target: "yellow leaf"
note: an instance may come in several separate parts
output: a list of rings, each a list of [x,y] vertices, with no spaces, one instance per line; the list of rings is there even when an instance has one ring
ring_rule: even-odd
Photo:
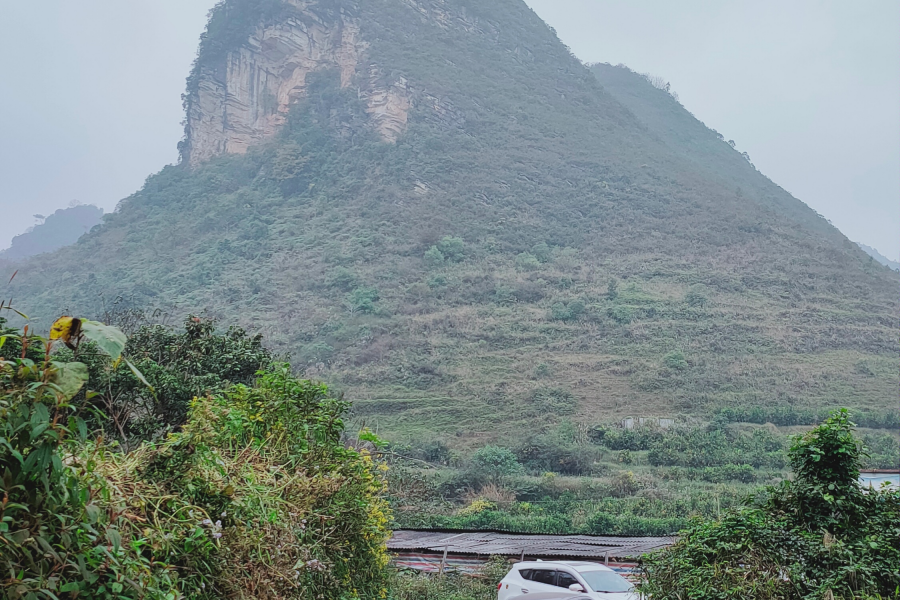
[[[49,336],[51,340],[61,339],[65,343],[70,346],[77,340],[81,333],[81,319],[65,316],[60,318],[52,325]]]

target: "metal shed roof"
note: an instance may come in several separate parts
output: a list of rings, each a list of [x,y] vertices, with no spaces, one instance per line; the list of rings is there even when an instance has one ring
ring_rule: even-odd
[[[563,557],[600,559],[608,556],[613,559],[637,559],[643,554],[667,547],[675,542],[675,537],[622,537],[575,535],[533,535],[487,532],[461,532],[400,530],[394,532],[393,538],[388,543],[388,549],[394,551],[425,551],[442,552],[446,549],[448,553],[481,556],[497,555],[518,557],[524,554],[530,557]]]

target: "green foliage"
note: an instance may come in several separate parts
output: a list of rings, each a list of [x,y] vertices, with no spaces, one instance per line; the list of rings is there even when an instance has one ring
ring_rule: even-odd
[[[546,363],[539,363],[534,369],[533,374],[536,379],[542,379],[550,377],[552,374],[552,370],[550,366]]]
[[[425,575],[418,573],[398,573],[391,581],[388,600],[496,600],[497,584],[509,572],[510,564],[505,557],[492,557],[490,561],[475,574],[449,573],[442,575]]]
[[[166,569],[165,563],[154,564],[153,556],[142,553],[143,541],[123,539],[123,531],[131,526],[126,514],[103,508],[101,501],[110,491],[104,480],[93,477],[91,463],[73,457],[87,437],[89,429],[72,400],[88,381],[88,367],[82,363],[52,361],[52,342],[29,334],[27,329],[14,338],[26,357],[29,347],[42,348],[43,357],[39,362],[24,357],[0,361],[0,469],[2,473],[3,508],[0,526],[0,565],[10,577],[2,582],[3,597],[17,600],[44,597],[136,598],[165,599],[176,589],[177,574]]]
[[[437,246],[433,246],[425,252],[424,259],[427,266],[432,269],[436,269],[444,266],[446,259],[444,255]]]
[[[824,598],[862,599],[897,596],[900,551],[900,493],[881,491],[863,492],[858,481],[861,451],[846,411],[840,411],[805,436],[797,436],[789,452],[796,479],[768,489],[751,504],[728,512],[717,521],[699,521],[683,532],[676,546],[645,558],[645,581],[640,590],[656,598],[710,598],[810,600]]]
[[[517,448],[516,453],[520,461],[528,470],[538,473],[551,472],[572,475],[591,475],[593,464],[597,457],[596,449],[582,447],[575,443],[573,439],[558,429],[547,433],[526,435],[525,438]]]
[[[607,286],[607,296],[609,300],[616,300],[618,297],[618,281],[615,279],[609,279]]]
[[[541,261],[535,256],[529,252],[523,252],[516,256],[515,264],[519,269],[527,271],[539,269],[541,265]]]
[[[379,292],[374,288],[367,288],[361,287],[353,290],[346,295],[345,300],[345,304],[351,313],[357,313],[370,314],[376,311],[376,303],[380,298]]]
[[[181,332],[161,325],[142,324],[127,341],[124,354],[141,372],[146,381],[139,379],[126,363],[112,364],[87,348],[75,352],[73,356],[88,365],[95,394],[87,403],[103,413],[100,419],[89,418],[90,425],[103,429],[107,437],[118,440],[127,447],[141,441],[155,438],[183,423],[192,399],[207,392],[220,390],[232,383],[249,383],[257,371],[271,363],[272,354],[262,346],[262,336],[250,336],[240,328],[232,327],[221,333],[216,331],[217,321],[191,316],[185,320]],[[132,316],[137,322],[146,319],[141,313]]]
[[[685,296],[685,302],[692,307],[704,307],[709,303],[707,287],[701,284],[697,284],[692,286],[691,286]]]
[[[540,242],[532,247],[531,254],[535,256],[539,262],[544,263],[548,263],[552,258],[552,250],[545,242]]]
[[[330,271],[327,278],[327,283],[329,286],[345,292],[349,292],[359,286],[359,278],[352,270],[339,266]]]
[[[679,350],[675,350],[670,352],[663,357],[663,365],[667,368],[676,371],[682,371],[688,368],[689,366],[685,356],[683,352]]]
[[[102,415],[95,413],[91,422],[82,418],[98,395],[90,389],[105,384],[126,341],[120,330],[87,321],[67,318],[59,321],[52,334],[92,360],[92,365],[67,361],[53,349],[54,341],[12,331],[0,320],[4,347],[18,350],[19,359],[0,359],[0,469],[3,473],[0,563],[10,577],[1,583],[4,598],[28,600],[42,597],[69,600],[76,598],[168,600],[258,597],[256,588],[280,598],[313,599],[330,593],[345,597],[376,598],[386,595],[386,528],[390,515],[381,497],[384,485],[370,454],[348,449],[343,440],[343,418],[349,403],[330,398],[326,386],[292,378],[288,364],[258,372],[253,385],[221,386],[194,399],[179,432],[126,452],[91,435],[90,423],[102,426]],[[196,371],[213,371],[223,358],[223,346],[231,349],[232,370],[259,358],[258,344],[241,345],[246,337],[242,332],[223,344],[209,323],[189,318],[190,343],[177,355]],[[143,335],[159,342],[161,332],[143,327]],[[157,354],[158,364],[176,365]],[[136,378],[144,378],[138,369],[129,370]],[[90,354],[91,348],[103,348],[107,352]]]
[[[516,455],[510,450],[506,448],[494,446],[486,446],[476,451],[472,456],[470,460],[473,470],[477,473],[482,474],[491,480],[499,480],[511,476],[519,474],[523,471],[522,465],[518,461]]]
[[[756,468],[780,469],[785,466],[785,458],[781,439],[764,429],[755,430],[752,434],[737,434],[721,429],[711,428],[709,429],[677,429],[655,437],[649,443],[648,461],[655,466],[677,466],[701,468],[708,467],[720,467],[728,465],[740,466],[748,464]]]
[[[867,453],[862,458],[863,465],[867,468],[874,469],[892,469],[900,465],[900,442],[888,433],[881,433],[879,434],[867,434],[863,436],[862,441]]]
[[[460,238],[451,236],[444,236],[436,246],[443,256],[449,262],[459,262],[465,259],[466,252],[466,248],[464,240]]]
[[[573,414],[577,408],[577,400],[572,393],[563,388],[557,387],[542,387],[533,391],[530,397],[531,403],[542,413],[561,415]]]
[[[573,300],[566,303],[560,302],[554,303],[551,307],[550,315],[551,319],[567,322],[578,320],[584,313],[586,308],[583,302],[579,300]]]
[[[762,424],[771,423],[782,426],[815,425],[826,420],[831,412],[827,409],[800,409],[790,406],[762,407],[758,405],[748,407],[727,407],[720,410],[717,416],[727,422],[741,422]],[[861,411],[855,415],[854,419],[860,426],[873,428],[894,429],[900,429],[900,413],[894,409],[882,411]]]
[[[634,313],[630,307],[618,305],[610,307],[609,306],[608,313],[609,318],[620,324],[628,324],[632,322],[634,318]]]

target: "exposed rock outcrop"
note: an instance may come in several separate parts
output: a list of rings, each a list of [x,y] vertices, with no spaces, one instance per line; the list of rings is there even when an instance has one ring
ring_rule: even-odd
[[[218,60],[199,63],[195,84],[186,97],[186,136],[182,148],[182,159],[193,166],[225,153],[245,153],[252,146],[274,135],[285,122],[291,106],[306,94],[308,75],[324,69],[339,69],[342,87],[354,87],[365,105],[373,127],[386,142],[396,142],[407,129],[411,112],[417,106],[424,108],[425,118],[447,127],[459,126],[465,121],[451,101],[415,89],[403,75],[385,76],[380,67],[367,61],[366,54],[369,44],[364,40],[357,13],[343,10],[332,12],[314,10],[316,2],[309,0],[285,0],[297,12],[274,23],[256,26],[243,43]],[[444,27],[454,25],[468,30],[480,26],[464,14],[454,14],[442,9],[442,1],[420,2],[407,1],[426,17]]]
[[[274,134],[285,121],[291,105],[305,94],[307,76],[318,69],[335,68],[340,70],[342,86],[349,86],[354,77],[366,44],[361,40],[359,26],[354,18],[342,14],[331,23],[325,20],[291,18],[267,27],[258,27],[241,47],[228,53],[223,63],[214,67],[201,66],[198,87],[188,99],[185,157],[193,166],[221,153],[245,153],[249,147]]]

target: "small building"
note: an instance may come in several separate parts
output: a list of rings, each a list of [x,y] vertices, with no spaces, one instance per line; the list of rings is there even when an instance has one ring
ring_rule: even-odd
[[[603,563],[626,577],[633,575],[643,554],[659,550],[673,544],[675,537],[621,537],[578,535],[538,535],[475,531],[399,530],[388,543],[395,567],[435,573],[445,571],[475,572],[494,556],[502,556],[513,562],[525,560],[578,560]]]

